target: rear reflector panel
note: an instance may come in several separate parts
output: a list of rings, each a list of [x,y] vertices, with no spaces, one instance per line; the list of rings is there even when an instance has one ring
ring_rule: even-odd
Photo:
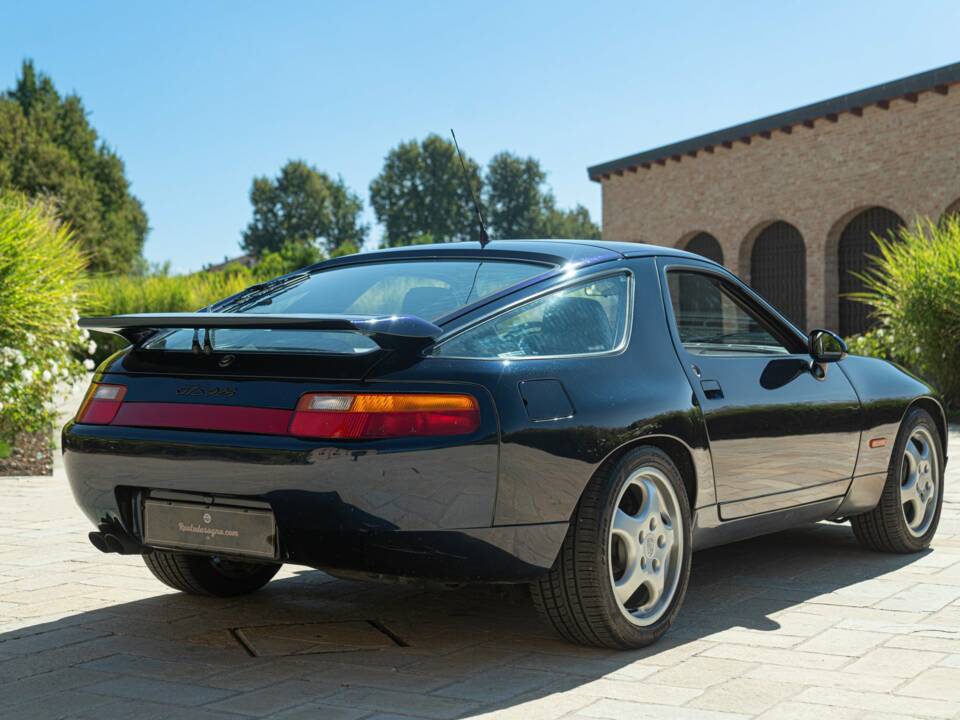
[[[155,427],[279,435],[287,434],[292,412],[288,410],[221,405],[174,403],[124,403],[111,424],[120,426]]]
[[[480,414],[476,399],[470,395],[413,393],[310,393],[300,397],[295,410],[217,404],[150,402],[122,402],[127,388],[120,385],[94,384],[76,418],[80,423],[135,427],[150,427],[291,436],[320,439],[375,439],[469,435],[480,428]]]

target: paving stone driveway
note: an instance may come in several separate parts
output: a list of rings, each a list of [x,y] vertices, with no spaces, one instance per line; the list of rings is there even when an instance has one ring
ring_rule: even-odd
[[[339,581],[313,570],[289,567],[261,593],[239,600],[200,599],[169,592],[149,575],[139,559],[100,554],[86,542],[87,524],[73,504],[61,468],[53,478],[0,479],[0,718],[187,718],[191,720],[250,717],[332,719],[419,717],[576,718],[866,718],[903,717],[960,718],[960,462],[953,460],[939,535],[931,552],[916,556],[888,556],[859,550],[848,527],[824,523],[697,554],[686,604],[673,631],[652,650],[622,653],[579,648],[558,640],[538,620],[521,588],[466,588],[448,591]],[[960,448],[960,428],[953,429],[952,449]]]

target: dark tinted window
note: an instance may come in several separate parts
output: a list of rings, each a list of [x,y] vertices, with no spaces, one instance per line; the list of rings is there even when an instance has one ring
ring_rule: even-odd
[[[345,266],[315,273],[301,280],[221,310],[236,312],[286,314],[414,315],[431,321],[547,270],[544,265],[507,261],[481,261],[466,259],[446,261],[395,261]],[[355,333],[343,332],[290,330],[230,329],[213,332],[214,346],[216,350],[345,353],[363,353],[377,348],[370,339]],[[193,330],[179,330],[148,342],[147,349],[192,350]]]
[[[768,353],[788,354],[788,349],[767,330],[757,314],[729,289],[722,280],[710,275],[692,272],[672,271],[668,273],[668,286],[679,337],[685,348],[695,354]]]
[[[627,275],[619,274],[556,291],[507,311],[465,331],[439,346],[434,354],[439,356],[489,358],[510,358],[587,355],[612,351],[621,346],[627,330],[630,281]]]

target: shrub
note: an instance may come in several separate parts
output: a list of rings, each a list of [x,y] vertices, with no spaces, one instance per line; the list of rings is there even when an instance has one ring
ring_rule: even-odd
[[[217,271],[203,271],[182,275],[171,275],[164,269],[147,276],[95,276],[87,282],[88,300],[83,309],[85,315],[108,315],[153,312],[194,312],[214,302],[234,294],[257,282],[263,282],[325,259],[323,253],[314,246],[301,243],[287,243],[278,252],[267,252],[252,269],[236,263]],[[96,358],[101,360],[127,344],[120,337],[102,336]],[[334,255],[356,250],[347,242]]]
[[[866,284],[866,290],[851,296],[873,306],[874,316],[880,321],[880,329],[874,331],[861,343],[870,344],[875,353],[882,352],[932,382],[953,408],[960,407],[960,216],[955,215],[936,223],[928,219],[918,220],[915,227],[901,229],[895,237],[879,238],[879,253],[868,270],[860,276]]]
[[[22,194],[0,194],[0,353],[0,458],[8,456],[16,439],[26,433],[49,433],[57,419],[56,395],[59,388],[78,379],[85,370],[80,358],[95,348],[86,332],[76,328],[77,306],[82,300],[80,285],[85,267],[84,257],[65,226],[58,222],[49,204],[29,201]]]
[[[885,328],[875,328],[862,334],[847,338],[848,349],[851,354],[874,357],[886,360],[897,361],[891,349],[894,334]]]
[[[174,275],[160,274],[145,276],[92,276],[87,283],[87,301],[83,307],[84,315],[108,315],[150,312],[193,312],[218,300],[238,292],[256,282],[250,269],[237,265],[220,272],[200,272],[187,275]],[[100,346],[96,355],[97,362],[128,344],[122,338],[104,335],[99,338]]]

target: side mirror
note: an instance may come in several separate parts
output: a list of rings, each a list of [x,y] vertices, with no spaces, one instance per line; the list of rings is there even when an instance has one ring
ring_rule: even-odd
[[[808,349],[810,355],[816,363],[830,363],[842,360],[848,355],[848,349],[843,339],[837,334],[827,330],[817,329],[810,332],[808,339]]]

